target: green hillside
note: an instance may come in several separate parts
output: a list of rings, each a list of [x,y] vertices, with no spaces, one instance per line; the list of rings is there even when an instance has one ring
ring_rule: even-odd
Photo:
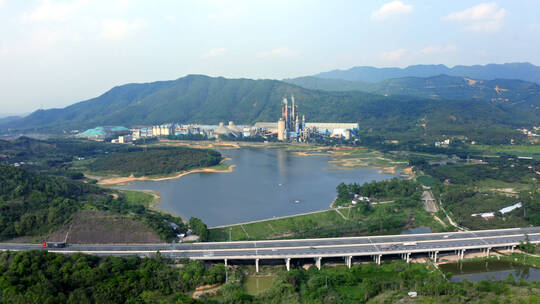
[[[23,236],[45,236],[67,223],[76,212],[82,210],[99,210],[119,214],[128,215],[137,221],[143,222],[151,229],[158,233],[162,239],[170,240],[176,237],[176,232],[167,223],[174,222],[184,230],[186,229],[181,219],[166,214],[162,214],[149,210],[145,206],[129,202],[123,194],[118,192],[93,185],[60,177],[39,174],[22,169],[4,165],[0,165],[0,241]]]
[[[0,127],[30,131],[45,131],[60,132],[67,129],[81,129],[103,125],[146,125],[168,122],[201,123],[215,123],[232,120],[239,124],[261,121],[276,121],[281,115],[280,101],[284,97],[294,93],[301,114],[305,114],[308,122],[359,122],[362,129],[389,137],[405,137],[414,138],[427,134],[445,134],[466,135],[473,131],[501,128],[511,130],[521,126],[530,126],[538,121],[538,114],[504,102],[499,103],[490,101],[465,99],[448,100],[397,95],[386,96],[358,91],[336,92],[309,89],[275,80],[226,79],[196,75],[191,75],[173,81],[126,85],[114,88],[100,96],[62,109],[40,110],[24,118]],[[424,125],[427,120],[428,130]]]
[[[540,85],[534,83],[518,80],[501,79],[491,80],[474,80],[469,78],[440,75],[426,78],[414,77],[405,77],[386,80],[376,83],[370,83],[337,79],[330,79],[311,77],[303,77],[285,80],[286,82],[310,89],[330,91],[362,91],[384,95],[406,95],[434,99],[471,100],[480,100],[503,104],[520,108],[524,110],[540,113]]]

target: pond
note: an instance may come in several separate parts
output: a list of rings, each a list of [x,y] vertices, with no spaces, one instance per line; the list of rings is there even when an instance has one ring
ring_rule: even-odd
[[[256,295],[261,293],[265,291],[271,287],[275,278],[274,276],[263,276],[251,277],[251,276],[246,278],[243,284],[243,287],[246,292],[247,293],[251,295]]]
[[[330,155],[298,156],[292,152],[281,149],[243,148],[219,151],[225,156],[232,159],[226,163],[235,165],[234,171],[225,173],[192,173],[177,179],[157,181],[139,181],[118,188],[137,190],[153,190],[160,193],[162,201],[157,207],[187,219],[192,216],[200,218],[209,226],[225,225],[327,209],[337,194],[336,187],[339,183],[361,183],[390,179],[393,175],[379,173],[379,170],[366,168],[350,170],[344,170],[328,163]]]
[[[439,265],[440,269],[445,273],[452,273],[451,282],[458,282],[466,279],[473,282],[490,279],[493,280],[505,280],[511,273],[516,281],[521,280],[529,281],[540,280],[540,269],[508,261],[496,260],[487,260],[485,261],[467,261],[459,263],[452,263]]]

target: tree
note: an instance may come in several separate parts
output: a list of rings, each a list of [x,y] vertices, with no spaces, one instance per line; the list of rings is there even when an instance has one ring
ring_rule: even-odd
[[[530,241],[528,234],[525,234],[525,243],[522,239],[522,241],[520,241],[519,249],[527,253],[534,253],[536,248],[536,245],[532,244]]]
[[[208,238],[208,234],[209,234],[208,230],[207,225],[203,223],[200,219],[195,217],[191,217],[189,220],[189,226],[195,234],[199,236],[200,241],[206,241]]]

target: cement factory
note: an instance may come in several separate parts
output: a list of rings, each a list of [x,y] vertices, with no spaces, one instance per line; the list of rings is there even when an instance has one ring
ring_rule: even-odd
[[[294,96],[292,94],[289,101],[285,96],[282,100],[281,109],[281,117],[275,122],[258,122],[253,125],[236,125],[231,121],[226,125],[222,122],[217,125],[189,124],[172,123],[150,126],[135,127],[130,129],[120,126],[99,127],[81,132],[76,136],[99,140],[109,139],[114,143],[127,143],[141,139],[157,137],[176,137],[188,139],[195,136],[211,139],[219,139],[224,137],[233,138],[243,138],[254,137],[266,140],[276,140],[286,142],[306,142],[313,138],[320,137],[331,137],[349,140],[358,134],[359,124],[355,123],[313,122],[306,122],[305,114],[300,116]]]

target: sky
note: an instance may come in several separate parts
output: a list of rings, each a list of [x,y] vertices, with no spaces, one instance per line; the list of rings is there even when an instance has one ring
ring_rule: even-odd
[[[444,64],[448,66],[513,62],[530,62],[540,66],[540,0],[477,1],[469,0],[402,0],[398,1],[316,0],[199,0],[195,1],[165,0],[144,1],[140,0],[0,0],[0,115],[28,113],[38,109],[58,108],[100,95],[115,86],[127,83],[176,79],[192,73],[233,78],[278,79],[309,75],[335,69],[346,69],[354,66],[401,67],[416,64]]]

